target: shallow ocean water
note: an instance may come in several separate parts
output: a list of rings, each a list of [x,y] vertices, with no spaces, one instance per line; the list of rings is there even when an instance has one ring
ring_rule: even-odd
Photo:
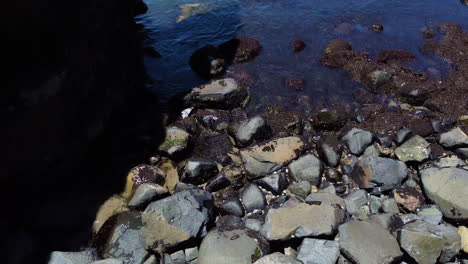
[[[442,75],[447,71],[447,63],[438,58],[420,53],[419,49],[424,40],[421,30],[425,27],[435,25],[439,22],[452,22],[460,24],[464,29],[468,29],[468,6],[457,0],[427,0],[423,1],[385,0],[203,0],[196,1],[179,0],[145,0],[149,8],[147,13],[136,18],[144,27],[147,38],[145,44],[153,47],[163,56],[159,58],[145,56],[145,65],[148,75],[155,83],[150,89],[165,103],[174,95],[188,91],[192,88],[206,82],[193,72],[188,64],[191,54],[197,49],[207,45],[218,45],[236,36],[246,36],[258,39],[263,47],[261,54],[252,61],[234,66],[227,70],[242,69],[252,74],[259,80],[259,85],[251,89],[252,99],[248,109],[253,111],[270,104],[281,104],[291,109],[301,108],[306,106],[323,107],[333,103],[351,102],[353,92],[358,85],[350,81],[345,72],[320,65],[319,60],[325,47],[330,40],[336,38],[350,41],[354,49],[365,51],[373,57],[382,49],[388,48],[408,50],[417,56],[416,60],[406,65],[417,71],[421,72],[438,70]],[[289,77],[305,79],[305,90],[296,91],[285,86],[285,80]],[[178,22],[183,12],[180,6],[187,4],[201,4],[192,10],[193,15]],[[307,43],[307,47],[301,52],[296,54],[292,51],[291,42],[299,38]],[[367,29],[371,24],[384,24],[383,33],[375,33]]]

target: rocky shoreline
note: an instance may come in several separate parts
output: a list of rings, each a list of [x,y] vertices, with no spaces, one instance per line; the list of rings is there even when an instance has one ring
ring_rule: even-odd
[[[456,25],[442,22],[432,33],[421,50],[444,58],[453,66],[447,78],[442,81],[406,68],[401,63],[416,58],[403,50],[384,50],[373,59],[363,52],[354,50],[350,43],[340,40],[331,40],[320,62],[325,66],[339,68],[349,72],[352,79],[362,84],[355,97],[360,106],[336,105],[309,115],[272,106],[252,117],[245,110],[255,78],[245,72],[230,72],[194,89],[182,98],[186,107],[180,118],[167,125],[165,138],[156,155],[148,163],[137,166],[129,171],[124,192],[109,198],[100,208],[93,226],[94,236],[88,248],[80,252],[51,252],[49,264],[71,263],[75,264],[238,263],[409,263],[468,263],[468,85],[468,34]],[[203,65],[197,70],[210,77],[219,76],[226,64],[244,62],[260,54],[261,46],[256,40],[240,37],[230,42],[230,57],[223,57],[222,47],[206,49],[195,56]],[[298,53],[307,46],[298,40],[291,47]],[[291,87],[296,89],[301,80],[290,80]],[[437,32],[443,36],[440,42],[431,39]]]

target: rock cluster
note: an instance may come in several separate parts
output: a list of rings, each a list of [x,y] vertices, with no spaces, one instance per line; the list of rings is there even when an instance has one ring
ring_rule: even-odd
[[[112,197],[100,207],[93,230],[95,234],[91,249],[81,252],[52,252],[49,264],[121,263],[125,264],[186,263],[208,264],[213,263],[377,263],[463,263],[468,249],[468,165],[465,161],[468,138],[463,126],[456,122],[450,127],[436,120],[416,122],[385,133],[359,126],[348,126],[350,118],[331,108],[307,117],[274,109],[249,117],[244,109],[249,87],[235,78],[223,78],[193,89],[184,99],[190,111],[167,127],[166,136],[151,164],[140,165],[130,171],[124,193]],[[365,58],[364,54],[353,51],[349,43],[334,39],[327,48],[322,63],[342,67],[344,60]],[[240,39],[235,53],[238,63],[257,55],[261,46],[253,40]],[[373,88],[393,81],[394,74],[374,68],[367,76]],[[381,62],[411,59],[411,55],[397,50],[386,50],[377,57]],[[360,125],[369,122],[366,118],[359,118]]]

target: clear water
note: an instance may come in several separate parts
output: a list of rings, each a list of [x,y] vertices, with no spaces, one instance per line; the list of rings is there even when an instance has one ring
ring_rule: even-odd
[[[350,41],[354,49],[365,51],[374,56],[380,50],[386,48],[405,49],[416,55],[418,59],[407,66],[421,72],[433,68],[443,72],[445,66],[443,61],[437,58],[421,54],[419,48],[424,40],[420,29],[444,21],[458,23],[466,30],[468,26],[468,7],[457,0],[299,0],[145,0],[150,10],[138,18],[139,23],[143,24],[148,36],[146,45],[152,45],[162,56],[161,58],[145,57],[145,63],[148,75],[156,82],[151,89],[165,102],[176,94],[187,91],[204,82],[193,72],[188,64],[190,55],[197,49],[207,45],[217,45],[237,36],[246,36],[258,39],[263,46],[263,51],[254,61],[234,66],[246,70],[258,78],[260,85],[251,91],[253,95],[250,110],[270,104],[280,103],[290,108],[302,107],[308,105],[321,107],[333,103],[351,102],[354,89],[358,86],[348,79],[345,72],[321,66],[318,62],[324,48],[331,39],[338,38]],[[178,5],[199,3],[205,8],[203,13],[175,23],[182,12]],[[306,88],[300,92],[284,86],[286,77],[303,78],[306,82]],[[305,50],[296,54],[292,51],[290,43],[298,38],[304,40],[307,45]],[[384,31],[379,34],[369,31],[367,26],[377,23],[384,24]],[[340,32],[336,27],[342,23],[351,24],[352,32]]]

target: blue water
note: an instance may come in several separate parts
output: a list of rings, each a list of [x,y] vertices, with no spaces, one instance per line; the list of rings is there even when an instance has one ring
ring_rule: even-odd
[[[385,48],[406,49],[417,56],[417,60],[407,66],[417,71],[424,72],[431,68],[444,72],[445,63],[437,58],[421,54],[419,48],[424,40],[420,29],[445,21],[457,23],[468,31],[468,6],[464,5],[458,0],[345,0],[201,0],[197,1],[177,0],[146,0],[149,9],[147,13],[137,18],[139,23],[143,24],[148,33],[147,45],[152,45],[162,56],[161,58],[145,57],[146,72],[155,82],[151,89],[165,102],[176,94],[187,91],[204,82],[193,72],[188,64],[189,57],[197,49],[207,45],[217,45],[237,36],[246,36],[258,39],[264,47],[262,53],[253,61],[231,67],[230,72],[240,69],[246,70],[258,78],[260,84],[252,90],[252,99],[249,109],[254,110],[270,104],[279,103],[292,108],[322,107],[332,103],[351,102],[354,89],[359,85],[350,81],[346,73],[340,70],[323,67],[318,62],[324,48],[329,41],[334,38],[349,40],[354,49],[365,51],[374,56],[380,50]],[[200,3],[206,12],[176,23],[181,11],[178,5]],[[284,86],[286,77],[295,77],[304,79],[307,83],[305,89],[298,92]],[[305,40],[307,46],[304,51],[294,54],[289,43],[297,39]],[[379,34],[369,31],[367,26],[377,23],[384,24],[384,31]],[[352,32],[339,32],[335,27],[342,23],[351,24]]]

